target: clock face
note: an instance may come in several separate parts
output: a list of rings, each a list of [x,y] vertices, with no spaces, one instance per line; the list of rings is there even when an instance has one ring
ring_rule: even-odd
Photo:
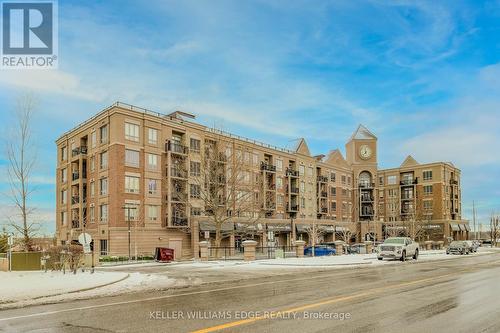
[[[372,152],[371,148],[367,145],[362,145],[360,148],[359,154],[361,158],[365,159],[369,159],[371,157],[372,153]]]

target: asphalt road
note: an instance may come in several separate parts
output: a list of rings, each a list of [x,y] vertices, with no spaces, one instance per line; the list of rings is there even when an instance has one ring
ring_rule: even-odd
[[[141,293],[0,311],[0,332],[244,332],[484,332],[500,332],[500,253],[438,262],[434,261],[418,263],[411,261],[393,265],[298,273],[282,276],[261,277],[241,282],[216,284],[159,292]]]

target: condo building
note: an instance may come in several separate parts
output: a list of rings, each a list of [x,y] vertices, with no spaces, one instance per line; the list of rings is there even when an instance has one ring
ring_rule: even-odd
[[[410,156],[397,168],[379,170],[377,160],[377,137],[361,124],[346,144],[346,157],[337,148],[324,155],[311,155],[305,139],[298,139],[294,147],[285,149],[210,128],[194,122],[194,116],[180,111],[165,115],[127,104],[117,102],[61,136],[57,141],[56,229],[58,244],[76,242],[80,233],[85,232],[92,236],[94,253],[101,255],[151,254],[156,247],[174,248],[176,258],[197,258],[200,240],[214,240],[216,230],[213,216],[222,216],[216,212],[223,209],[222,246],[237,246],[245,239],[255,239],[260,246],[275,245],[292,245],[297,238],[311,242],[311,230],[321,230],[320,241],[344,240],[350,242],[381,240],[389,236],[410,235],[421,241],[463,239],[468,238],[469,224],[461,216],[460,170],[449,162],[420,164]],[[215,181],[207,180],[209,173],[216,176]],[[208,200],[206,192],[218,201]]]

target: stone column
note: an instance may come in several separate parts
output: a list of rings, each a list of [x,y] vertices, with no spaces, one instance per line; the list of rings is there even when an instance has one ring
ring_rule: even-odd
[[[441,250],[442,248],[443,250],[444,242],[445,241],[439,241],[435,242],[437,243],[437,249]]]
[[[235,254],[235,236],[233,232],[230,236],[229,244],[230,250],[229,252],[230,256],[234,256]]]
[[[296,240],[295,242],[296,248],[296,254],[298,258],[304,257],[304,253],[305,241],[300,240]]]
[[[345,242],[341,241],[335,241],[336,256],[337,255],[342,255],[343,253],[343,243]]]
[[[431,250],[432,248],[433,241],[425,241],[425,244],[424,242],[426,250]]]
[[[367,254],[371,254],[372,252],[372,250],[373,246],[371,241],[365,241],[364,243],[366,248],[366,252]]]
[[[242,245],[244,249],[244,261],[254,261],[256,257],[256,254],[255,256],[257,242],[252,240],[247,240],[242,242]]]
[[[209,242],[207,241],[202,241],[200,242],[199,243],[200,253],[200,257],[201,261],[208,261],[209,256],[208,245],[209,247]]]
[[[193,256],[194,260],[199,258],[199,249],[200,251],[199,244],[199,224],[197,220],[193,219],[191,221],[191,236],[192,240]]]

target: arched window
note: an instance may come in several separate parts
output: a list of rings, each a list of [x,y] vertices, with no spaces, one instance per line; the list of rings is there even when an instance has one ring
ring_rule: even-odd
[[[369,187],[372,182],[372,178],[371,173],[367,171],[364,171],[360,173],[359,178],[359,183],[360,187]]]

